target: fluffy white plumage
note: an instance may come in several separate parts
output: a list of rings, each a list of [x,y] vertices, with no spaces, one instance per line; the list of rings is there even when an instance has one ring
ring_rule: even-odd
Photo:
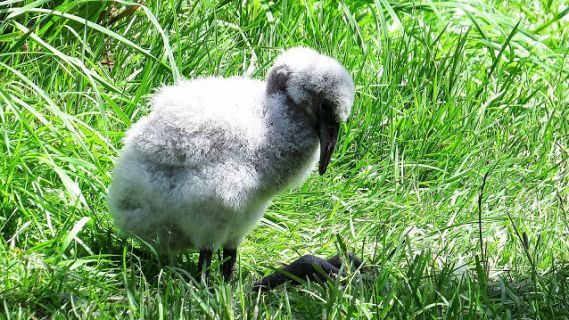
[[[151,101],[152,111],[127,132],[124,146],[116,162],[108,198],[109,208],[117,226],[128,235],[135,236],[155,245],[160,251],[176,251],[190,248],[199,249],[236,248],[262,215],[274,195],[292,184],[301,182],[310,171],[318,158],[320,140],[318,124],[323,113],[328,112],[333,122],[345,121],[350,112],[354,96],[354,88],[351,76],[337,61],[306,48],[295,48],[287,51],[278,58],[267,77],[267,82],[240,77],[222,78],[204,78],[181,82],[161,89]]]

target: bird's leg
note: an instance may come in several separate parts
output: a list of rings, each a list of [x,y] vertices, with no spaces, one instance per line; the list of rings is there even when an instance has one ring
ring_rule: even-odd
[[[271,289],[285,282],[290,281],[295,284],[298,284],[300,280],[308,279],[319,282],[324,282],[330,277],[334,277],[338,275],[339,271],[342,266],[342,260],[340,255],[336,255],[327,260],[311,255],[305,255],[290,264],[285,266],[282,270],[277,271],[255,283],[254,285],[254,289]],[[359,268],[363,261],[351,253],[347,253],[347,261],[355,268]]]
[[[229,280],[232,276],[235,269],[235,265],[237,260],[237,250],[236,248],[232,249],[230,248],[224,248],[223,251],[223,255],[222,274],[225,280]]]
[[[212,255],[213,253],[211,249],[202,249],[204,250],[200,250],[199,254],[198,265],[198,275],[205,274],[206,278],[208,277],[209,273],[209,268],[211,264],[212,260]]]

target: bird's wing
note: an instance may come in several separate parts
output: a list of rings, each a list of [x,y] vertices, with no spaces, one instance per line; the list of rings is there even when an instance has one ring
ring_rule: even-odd
[[[230,131],[227,123],[214,124],[208,121],[191,121],[191,119],[183,119],[181,124],[171,118],[157,113],[152,113],[135,124],[127,134],[126,145],[142,159],[147,162],[152,171],[163,170],[183,170],[192,174],[191,180],[187,175],[187,180],[178,183],[191,183],[190,189],[193,194],[201,194],[203,199],[217,198],[227,207],[231,207],[233,211],[240,211],[247,207],[251,192],[258,188],[259,183],[257,170],[250,162],[249,158],[252,153],[250,141],[247,141],[246,135],[238,132],[238,127]]]
[[[152,112],[133,126],[127,134],[126,143],[134,146],[143,156],[156,162],[171,165],[202,166],[212,161],[234,160],[245,153],[252,152],[263,140],[264,125],[262,111],[264,83],[248,79],[235,77],[226,79],[220,78],[208,78],[182,82],[176,85],[162,88],[152,99]]]
[[[238,156],[247,145],[244,135],[240,134],[238,127],[232,128],[230,124],[212,118],[206,120],[202,117],[198,120],[191,117],[170,114],[166,111],[152,113],[135,124],[129,131],[125,139],[125,144],[134,147],[136,151],[146,159],[155,163],[173,166],[179,166],[200,167],[212,162],[224,161],[224,159]]]

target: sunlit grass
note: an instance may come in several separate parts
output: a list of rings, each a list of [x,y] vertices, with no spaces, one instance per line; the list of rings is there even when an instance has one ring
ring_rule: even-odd
[[[147,1],[143,7],[133,2],[23,1],[0,1],[0,296],[2,317],[23,319],[62,316],[86,318],[371,318],[569,318],[569,296],[569,161],[569,9],[563,1],[453,1],[397,2],[380,0],[339,2],[255,1],[245,4],[229,1]],[[330,170],[323,178],[313,174],[304,185],[277,197],[262,222],[242,244],[237,279],[229,285],[214,276],[210,288],[191,277],[197,256],[184,254],[167,263],[132,249],[139,245],[122,239],[110,221],[105,204],[111,169],[125,130],[148,110],[146,103],[157,87],[183,77],[242,74],[261,79],[281,49],[301,44],[338,58],[352,73],[358,90],[352,119],[344,126]],[[365,259],[366,269],[324,286],[313,284],[281,288],[261,295],[251,291],[252,282],[304,253],[328,256],[345,247]]]

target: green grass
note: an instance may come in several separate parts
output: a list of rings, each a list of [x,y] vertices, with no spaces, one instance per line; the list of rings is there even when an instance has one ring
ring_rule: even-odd
[[[146,5],[121,15],[136,3],[125,1],[14,1],[0,2],[0,318],[196,318],[453,319],[569,318],[569,8],[564,1],[387,1],[251,1],[146,1]],[[357,94],[352,119],[344,127],[330,170],[323,178],[313,174],[304,185],[275,198],[264,219],[241,246],[237,280],[225,284],[215,275],[209,286],[190,277],[198,255],[187,253],[168,263],[131,252],[138,244],[122,239],[110,220],[105,203],[110,174],[124,131],[147,111],[148,99],[155,89],[180,77],[242,74],[261,79],[281,49],[298,45],[310,46],[341,61],[353,73]],[[252,283],[283,263],[305,254],[332,255],[345,247],[363,257],[367,265],[362,276],[349,271],[343,284],[339,280],[323,286],[312,283],[259,294],[251,290]]]

